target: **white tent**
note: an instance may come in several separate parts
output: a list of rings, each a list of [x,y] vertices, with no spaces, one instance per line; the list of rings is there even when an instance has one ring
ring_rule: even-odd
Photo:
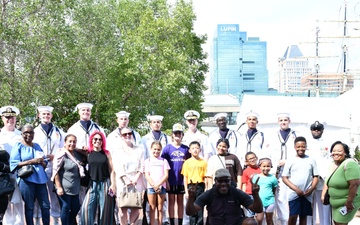
[[[270,96],[244,95],[243,99],[241,103],[240,112],[237,118],[237,123],[239,127],[246,119],[245,114],[250,111],[254,111],[259,114],[259,121],[258,128],[266,134],[269,132],[274,132],[280,127],[277,123],[277,113],[290,113],[291,122],[290,127],[300,132],[301,136],[310,137],[310,125],[316,121],[319,121],[325,124],[324,139],[325,137],[332,142],[339,140],[349,144],[352,148],[358,144],[354,142],[354,138],[350,137],[351,112],[347,108],[343,107],[338,98],[326,98],[304,97],[278,96]]]

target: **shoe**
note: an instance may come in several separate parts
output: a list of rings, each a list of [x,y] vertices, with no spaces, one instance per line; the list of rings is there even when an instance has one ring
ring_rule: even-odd
[[[171,224],[167,221],[166,221],[161,224],[163,225],[169,225]]]
[[[53,217],[53,221],[54,221],[53,225],[60,225],[60,218],[58,217]]]
[[[34,225],[40,225],[40,219],[41,218],[37,217],[36,216]]]

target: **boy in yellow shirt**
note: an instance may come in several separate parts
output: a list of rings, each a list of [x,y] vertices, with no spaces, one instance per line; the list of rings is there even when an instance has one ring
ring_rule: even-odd
[[[181,173],[184,177],[185,198],[188,198],[188,190],[191,184],[195,184],[197,188],[196,193],[196,197],[203,193],[205,189],[205,178],[207,163],[204,159],[200,158],[200,154],[201,150],[200,144],[198,141],[194,141],[189,144],[189,152],[191,153],[192,157],[186,160],[183,165]],[[203,218],[203,210],[200,210],[197,214],[190,216],[190,225],[204,225]]]

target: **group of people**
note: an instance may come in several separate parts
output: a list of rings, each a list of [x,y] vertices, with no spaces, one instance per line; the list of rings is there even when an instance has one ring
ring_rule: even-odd
[[[93,224],[137,224],[141,209],[122,205],[119,197],[122,193],[130,191],[144,193],[148,203],[143,212],[149,224],[204,224],[204,206],[207,206],[207,223],[211,225],[224,224],[261,224],[264,219],[268,225],[273,224],[273,216],[283,224],[296,224],[298,216],[301,224],[319,223],[331,225],[331,217],[336,224],[345,224],[351,220],[360,206],[359,184],[360,172],[358,164],[351,159],[349,147],[340,141],[331,145],[323,140],[324,124],[317,121],[310,126],[311,135],[308,139],[290,128],[290,115],[286,113],[278,113],[278,122],[280,129],[268,136],[257,129],[259,115],[251,111],[246,116],[246,126],[238,130],[230,130],[227,125],[227,113],[216,114],[214,118],[218,127],[207,136],[197,129],[200,114],[194,110],[185,111],[184,116],[188,130],[178,123],[173,125],[171,136],[161,132],[163,116],[157,115],[149,116],[150,132],[142,137],[136,130],[129,128],[130,113],[122,111],[115,114],[118,127],[106,137],[104,129],[91,120],[91,112],[93,105],[89,103],[79,103],[77,107],[80,119],[66,133],[52,123],[52,106],[38,106],[40,126],[24,125],[20,131],[15,128],[16,120],[20,110],[13,106],[3,106],[0,111],[4,126],[0,131],[0,172],[5,173],[13,172],[12,178],[16,181],[16,188],[12,196],[0,196],[1,205],[0,210],[0,225],[5,224],[19,225],[24,223],[23,214],[27,225],[38,225],[41,219],[43,225],[48,225],[51,215],[55,224],[69,225],[78,224],[86,225]],[[16,172],[26,166],[33,168],[29,177],[19,177]],[[322,204],[327,188],[330,195],[330,206]],[[345,214],[339,211],[344,205],[346,210]]]

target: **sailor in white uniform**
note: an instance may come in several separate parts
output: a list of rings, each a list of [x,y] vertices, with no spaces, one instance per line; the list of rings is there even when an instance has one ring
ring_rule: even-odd
[[[171,142],[171,137],[170,137],[161,131],[162,125],[163,116],[159,115],[150,115],[149,118],[151,131],[142,138],[142,143],[144,144],[145,150],[145,159],[151,157],[149,156],[153,153],[150,152],[150,147],[153,141],[159,141],[162,145],[163,148],[168,144]]]
[[[13,146],[16,142],[20,142],[22,139],[21,135],[21,131],[15,128],[17,119],[16,118],[20,113],[19,109],[13,106],[5,106],[0,109],[1,118],[4,125],[0,132],[0,149],[5,150],[10,154]],[[25,224],[24,215],[24,211],[23,202],[20,195],[19,188],[16,184],[16,188],[13,195],[11,200],[8,205],[5,215],[0,215],[4,225],[21,225]],[[15,181],[16,177],[16,174],[10,174],[11,178]]]
[[[294,141],[300,134],[289,127],[291,122],[289,113],[277,113],[278,122],[280,129],[268,137],[270,141],[268,147],[274,167],[271,171],[273,173],[278,177],[279,183],[276,192],[276,207],[275,207],[277,219],[280,221],[281,225],[286,225],[289,218],[289,213],[287,192],[288,188],[282,181],[281,177],[284,165],[286,160],[296,156],[294,153]]]
[[[324,184],[328,173],[328,169],[331,164],[332,160],[330,156],[330,151],[331,143],[326,141],[323,136],[324,128],[324,123],[320,123],[319,121],[315,121],[314,123],[310,125],[311,137],[307,138],[308,142],[307,146],[308,146],[307,154],[315,159],[318,167],[319,176],[319,180],[313,195],[313,215],[312,217],[313,221],[309,221],[309,216],[308,219],[308,224],[317,224],[317,219],[321,225],[331,225],[331,210],[330,205],[323,205],[321,201],[321,195]]]
[[[213,131],[209,134],[209,139],[213,150],[212,155],[216,154],[215,150],[218,149],[216,145],[219,139],[223,138],[228,139],[230,146],[229,151],[228,149],[229,153],[236,155],[240,154],[240,135],[237,131],[229,129],[227,126],[227,114],[225,113],[219,113],[214,116],[214,118],[218,127],[218,128]]]
[[[151,146],[152,142],[157,141],[161,143],[163,149],[167,144],[171,143],[171,137],[170,137],[161,131],[162,125],[162,121],[164,117],[160,115],[152,115],[147,118],[149,118],[151,131],[142,138],[142,142],[144,146],[145,150],[144,158],[146,159],[150,157],[151,151]],[[162,220],[163,225],[167,225],[170,224],[168,220],[166,215],[167,209],[167,205],[168,201],[165,201],[163,207],[162,214],[163,212],[163,222]],[[149,223],[150,216],[149,218],[149,212],[150,208],[148,203],[146,206],[146,216],[148,220],[148,224]]]
[[[189,110],[184,113],[184,118],[185,118],[188,129],[184,134],[184,136],[182,140],[183,144],[189,146],[190,143],[194,141],[198,141],[200,143],[201,151],[201,157],[205,159],[207,161],[212,153],[215,151],[209,141],[209,140],[208,136],[204,134],[199,130],[197,129],[198,121],[200,117],[200,113],[194,110]]]
[[[118,127],[107,136],[107,147],[109,151],[113,154],[113,150],[116,149],[119,144],[120,141],[122,141],[120,132],[122,128],[124,128],[128,127],[130,113],[129,113],[125,111],[121,111],[117,113],[115,113],[115,114],[117,118]],[[133,137],[135,142],[134,144],[139,146],[140,144],[141,146],[142,142],[140,134],[133,129],[132,128]]]
[[[89,146],[89,138],[92,133],[96,131],[100,131],[101,132],[106,136],[103,128],[102,128],[94,122],[91,119],[91,111],[93,107],[94,106],[90,103],[80,103],[75,107],[79,110],[78,111],[80,118],[81,119],[74,124],[68,129],[67,134],[72,134],[76,136],[77,138],[77,144],[76,148],[81,149],[85,151],[87,151]],[[81,186],[80,192],[79,195],[80,203],[82,204],[84,198],[86,193],[86,187]],[[81,225],[80,214],[80,210],[77,216],[78,225]]]
[[[66,135],[63,130],[62,130],[53,124],[52,121],[53,113],[52,115],[53,107],[49,106],[38,106],[37,109],[39,114],[38,115],[41,123],[34,129],[35,134],[33,142],[38,143],[46,155],[45,157],[49,159],[47,167],[45,171],[48,177],[48,182],[47,182],[49,193],[49,197],[51,206],[50,211],[50,215],[53,217],[54,225],[60,224],[59,218],[61,210],[56,193],[52,191],[54,187],[53,188],[53,183],[50,179],[52,175],[52,161],[57,150],[64,146],[64,139]],[[41,211],[37,201],[34,208],[35,225],[40,225]]]
[[[240,135],[240,139],[239,143],[240,147],[240,154],[236,154],[239,159],[242,165],[245,165],[246,161],[245,156],[247,152],[254,152],[259,159],[267,157],[267,158],[270,157],[270,153],[268,153],[267,148],[265,151],[265,144],[266,146],[265,140],[264,133],[258,130],[257,127],[259,116],[256,112],[252,111],[246,113],[246,122],[245,122],[247,126],[243,126],[239,131]]]

